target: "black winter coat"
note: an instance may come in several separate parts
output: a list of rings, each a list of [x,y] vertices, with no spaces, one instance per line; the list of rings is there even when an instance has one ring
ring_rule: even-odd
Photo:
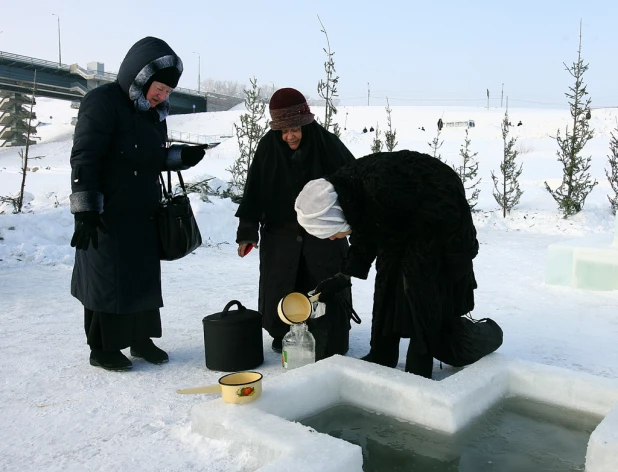
[[[284,296],[295,291],[307,292],[315,288],[320,281],[337,273],[347,252],[348,244],[346,240],[321,240],[306,233],[297,223],[294,202],[298,194],[309,180],[322,177],[353,161],[354,157],[338,138],[313,121],[302,128],[303,135],[299,149],[293,152],[281,138],[281,132],[270,130],[260,141],[248,175],[243,198],[236,215],[240,220],[236,242],[260,242],[259,310],[263,316],[263,327],[274,337],[282,337],[290,329],[278,318],[277,305]],[[337,353],[342,354],[347,351],[351,300],[351,292],[348,288],[343,295],[343,300],[327,304],[325,318],[329,325],[329,344],[323,357]]]
[[[117,82],[100,86],[87,94],[80,107],[71,156],[71,211],[75,213],[83,211],[99,211],[108,233],[99,232],[99,249],[94,249],[91,244],[87,250],[77,250],[71,285],[71,293],[89,310],[108,313],[134,313],[162,307],[162,301],[158,237],[154,218],[160,199],[159,175],[162,170],[183,168],[178,155],[166,149],[167,129],[165,119],[168,107],[167,103],[160,104],[156,109],[145,109],[142,88],[158,68],[174,66],[182,73],[182,63],[166,43],[155,38],[146,38],[132,47],[121,65]]]
[[[327,177],[336,189],[343,212],[352,229],[349,254],[342,266],[342,272],[365,280],[372,264],[376,259],[376,275],[372,327],[372,335],[397,335],[411,338],[411,344],[416,351],[423,353],[427,351],[427,340],[445,326],[447,322],[474,309],[473,291],[477,286],[471,262],[478,252],[478,242],[464,188],[459,176],[447,165],[428,155],[410,151],[379,153],[361,158]]]

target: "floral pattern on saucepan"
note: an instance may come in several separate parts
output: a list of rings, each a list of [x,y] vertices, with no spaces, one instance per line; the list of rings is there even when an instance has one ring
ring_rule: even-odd
[[[253,387],[241,387],[243,388],[239,388],[236,392],[236,395],[241,397],[248,396],[252,396],[255,392],[255,388]]]

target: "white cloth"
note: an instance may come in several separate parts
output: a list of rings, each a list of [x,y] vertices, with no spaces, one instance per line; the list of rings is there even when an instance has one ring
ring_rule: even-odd
[[[319,179],[308,182],[298,196],[295,202],[295,208],[299,224],[310,234],[321,239],[326,239],[340,232],[347,232],[351,229],[346,220],[338,201],[338,196],[332,184],[324,179]]]

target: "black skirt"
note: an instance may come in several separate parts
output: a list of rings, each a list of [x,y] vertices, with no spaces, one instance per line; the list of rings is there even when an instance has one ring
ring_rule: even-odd
[[[134,342],[153,338],[160,338],[162,334],[160,313],[159,309],[150,310],[129,314],[118,314],[98,312],[84,308],[84,326],[88,345],[93,349],[115,351],[127,348]]]

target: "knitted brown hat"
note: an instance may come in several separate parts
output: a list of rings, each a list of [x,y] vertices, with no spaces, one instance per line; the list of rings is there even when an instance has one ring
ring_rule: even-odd
[[[298,90],[291,88],[283,88],[274,93],[270,100],[269,109],[272,121],[269,124],[271,129],[276,130],[304,126],[314,121],[314,115],[312,114],[304,96]]]

